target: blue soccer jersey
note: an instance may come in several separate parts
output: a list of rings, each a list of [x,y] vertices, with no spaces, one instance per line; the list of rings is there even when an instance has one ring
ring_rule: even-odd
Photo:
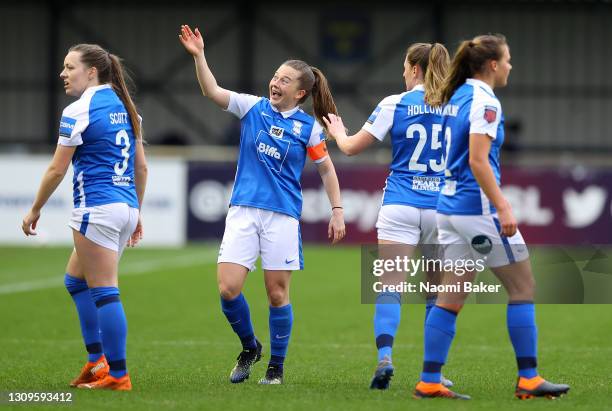
[[[389,131],[392,145],[392,159],[383,197],[383,205],[395,204],[406,205],[420,208],[435,209],[439,192],[439,188],[443,177],[444,165],[442,143],[442,108],[432,108],[424,103],[424,89],[422,85],[417,85],[411,90],[402,94],[389,96],[381,101],[362,128],[382,142]]]
[[[79,99],[64,109],[60,123],[58,144],[66,146],[78,146],[72,160],[74,173],[73,182],[74,207],[85,207],[116,203],[127,203],[130,207],[139,208],[134,182],[134,169],[135,139],[129,115],[123,103],[108,84],[87,88]]]
[[[286,112],[278,112],[266,98],[232,92],[227,110],[241,119],[241,136],[236,178],[230,202],[233,205],[249,206],[287,214],[299,220],[301,214],[302,204],[301,177],[307,154],[316,162],[322,162],[327,156],[327,150],[322,135],[322,128],[315,119],[298,107]]]
[[[476,180],[469,165],[469,134],[486,134],[492,139],[489,157],[489,162],[499,186],[500,179],[499,153],[504,140],[504,120],[500,103],[489,86],[480,80],[468,79],[456,90],[445,109],[445,113],[443,125],[445,132],[445,150],[447,154],[444,184],[439,197],[437,212],[444,214],[475,215],[486,215],[495,213],[495,210]]]

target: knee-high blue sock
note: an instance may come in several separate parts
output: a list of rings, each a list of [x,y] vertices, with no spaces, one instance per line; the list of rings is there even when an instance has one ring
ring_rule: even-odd
[[[126,357],[127,322],[120,298],[119,289],[115,287],[97,287],[89,289],[98,311],[98,318],[104,351],[107,360],[110,368],[110,373],[113,377],[118,378],[127,374]]]
[[[425,321],[423,322],[426,322],[428,317],[431,310],[435,305],[437,300],[437,297],[430,297],[426,299],[425,312]]]
[[[510,302],[507,308],[507,325],[509,334],[516,356],[519,376],[527,378],[532,378],[538,375],[537,370],[537,327],[535,321],[535,308],[533,303],[514,303]]]
[[[425,344],[423,370],[421,376],[421,380],[425,382],[440,383],[441,369],[447,358],[449,350],[455,334],[457,313],[435,305],[431,310],[425,324],[424,339]]]
[[[378,351],[378,361],[383,360],[385,356],[391,359],[392,355],[392,348],[396,332],[400,322],[401,310],[401,297],[399,293],[382,293],[377,296],[375,307],[374,322],[374,330],[375,340]]]
[[[66,272],[64,283],[74,302],[78,313],[83,340],[88,354],[88,361],[93,362],[97,361],[103,355],[103,348],[99,329],[97,309],[91,296],[89,289],[85,280],[73,277]]]
[[[239,296],[231,300],[226,300],[221,297],[221,302],[222,310],[235,333],[237,334],[241,341],[244,350],[256,348],[255,336],[250,316],[250,312],[248,304],[242,292]]]
[[[293,322],[293,314],[291,304],[280,307],[269,307],[269,326],[271,346],[271,356],[269,364],[282,367],[285,359]]]

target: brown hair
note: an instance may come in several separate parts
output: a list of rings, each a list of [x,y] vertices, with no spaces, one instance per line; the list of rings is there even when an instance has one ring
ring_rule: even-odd
[[[305,96],[298,101],[301,105],[311,94],[313,101],[313,108],[315,116],[319,123],[324,127],[323,117],[327,118],[327,113],[338,114],[337,108],[334,101],[326,78],[321,71],[317,68],[309,65],[305,62],[301,60],[288,60],[282,64],[292,68],[300,72],[299,83],[299,88],[306,91]]]
[[[142,132],[137,110],[130,93],[127,83],[133,84],[129,75],[125,72],[121,59],[117,56],[108,52],[99,45],[91,44],[78,44],[70,47],[69,52],[73,51],[81,53],[80,61],[89,67],[96,67],[98,74],[98,79],[101,84],[110,83],[113,89],[117,94],[125,106],[129,114],[134,133],[137,139],[142,139]]]
[[[408,48],[406,54],[406,60],[412,66],[418,65],[424,74],[424,84],[425,94],[424,98],[426,103],[432,105],[432,102],[436,102],[440,100],[441,87],[447,74],[450,64],[450,59],[448,51],[442,44],[438,43],[431,44],[427,43],[415,43]]]
[[[484,70],[486,62],[490,60],[500,60],[503,54],[503,46],[507,44],[505,36],[501,34],[489,34],[485,35],[480,35],[471,40],[462,41],[456,52],[451,64],[450,72],[442,87],[440,99],[436,105],[442,105],[448,102],[457,88],[467,79]]]

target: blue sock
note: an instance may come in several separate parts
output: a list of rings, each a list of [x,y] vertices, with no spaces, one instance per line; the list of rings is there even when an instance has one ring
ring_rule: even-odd
[[[423,371],[421,375],[421,380],[425,382],[436,383],[440,383],[441,369],[447,358],[449,350],[455,334],[457,313],[438,306],[433,306],[425,323],[425,333],[424,340],[425,344],[424,351],[424,356]]]
[[[222,310],[235,333],[237,334],[241,341],[244,350],[256,348],[256,344],[253,327],[250,316],[250,312],[248,304],[243,294],[241,294],[232,300],[226,300],[221,297],[221,304]]]
[[[401,313],[401,297],[399,293],[382,293],[377,296],[375,307],[374,322],[374,331],[376,344],[378,351],[378,361],[380,361],[386,356],[391,360],[392,354],[392,348],[396,332],[399,325]]]
[[[97,309],[91,297],[89,289],[85,280],[73,277],[66,272],[64,283],[74,302],[78,313],[83,340],[88,354],[88,361],[93,362],[97,361],[103,355],[103,348],[99,329]]]
[[[127,322],[119,294],[119,289],[115,287],[96,287],[90,289],[93,300],[98,310],[98,318],[104,351],[107,360],[110,368],[110,375],[117,378],[127,375],[126,356]]]
[[[288,304],[281,307],[269,307],[269,326],[271,346],[271,354],[270,365],[275,365],[282,368],[286,354],[291,332],[293,320],[292,304]]]
[[[437,300],[437,297],[431,297],[426,299],[425,314],[425,321],[423,322],[426,322],[428,317],[431,310],[435,305]]]
[[[527,378],[532,378],[538,375],[537,370],[537,327],[535,321],[535,307],[533,303],[514,303],[510,302],[507,308],[507,325],[509,334],[516,356],[519,376]]]

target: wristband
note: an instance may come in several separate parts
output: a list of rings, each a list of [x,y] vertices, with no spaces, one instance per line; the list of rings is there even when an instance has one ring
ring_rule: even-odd
[[[331,208],[333,209],[331,210],[338,209],[343,209],[343,207],[341,206],[336,206]]]

